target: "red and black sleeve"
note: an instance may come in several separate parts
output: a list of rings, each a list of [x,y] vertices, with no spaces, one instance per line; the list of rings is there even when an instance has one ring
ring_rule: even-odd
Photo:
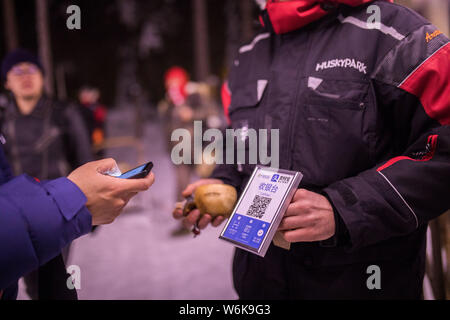
[[[325,190],[344,222],[349,232],[353,249],[377,243],[391,238],[409,234],[450,208],[450,41],[432,25],[425,25],[400,41],[385,57],[373,75],[373,82],[378,103],[384,105],[384,110],[380,106],[379,115],[383,118],[378,122],[385,125],[391,139],[391,143],[385,143],[384,148],[391,150],[392,157],[382,160],[370,170],[365,171],[357,176],[334,183]]]

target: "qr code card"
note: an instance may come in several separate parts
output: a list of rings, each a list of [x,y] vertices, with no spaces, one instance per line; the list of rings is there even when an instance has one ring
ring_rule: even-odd
[[[272,199],[273,198],[256,195],[254,198],[252,203],[247,212],[247,216],[252,216],[256,218],[262,218],[264,215]]]
[[[282,216],[290,202],[294,193],[298,186],[302,176],[300,173],[257,166],[238,202],[233,213],[223,231],[220,238],[233,242],[249,251],[254,252],[260,255],[264,255],[268,247],[266,239],[268,239],[269,244],[277,228]]]

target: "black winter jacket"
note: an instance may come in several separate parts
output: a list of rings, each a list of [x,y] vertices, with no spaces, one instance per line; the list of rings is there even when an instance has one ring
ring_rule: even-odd
[[[348,236],[335,247],[326,247],[319,243],[296,243],[288,253],[272,246],[265,260],[237,250],[234,264],[235,286],[241,298],[419,298],[423,279],[427,222],[445,212],[450,206],[450,50],[449,39],[421,16],[401,6],[383,1],[373,1],[381,10],[381,26],[376,30],[367,25],[367,5],[355,8],[342,6],[326,17],[301,29],[281,35],[265,30],[249,44],[241,48],[232,68],[229,79],[231,98],[229,112],[232,128],[280,129],[280,168],[301,171],[305,175],[300,187],[326,194],[342,223],[338,236]],[[245,185],[254,166],[218,165],[212,175],[240,189]],[[366,286],[366,268],[373,263],[381,266],[382,290],[373,293]]]
[[[21,115],[12,97],[0,119],[2,133],[5,139],[4,149],[15,175],[26,173],[41,180],[54,179],[66,175],[75,168],[93,160],[88,132],[85,124],[78,110],[75,106],[55,101],[46,97],[42,97],[31,114],[27,115]]]

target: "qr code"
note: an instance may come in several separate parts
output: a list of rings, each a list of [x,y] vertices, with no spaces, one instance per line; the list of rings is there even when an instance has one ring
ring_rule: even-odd
[[[246,215],[251,216],[257,218],[262,218],[264,215],[268,206],[272,199],[272,198],[256,195],[251,206],[249,208]]]

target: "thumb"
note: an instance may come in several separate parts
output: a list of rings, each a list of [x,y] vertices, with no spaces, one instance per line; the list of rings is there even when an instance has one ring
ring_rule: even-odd
[[[120,170],[115,160],[111,158],[107,158],[109,159],[105,159],[93,162],[93,163],[96,167],[97,172],[101,173],[102,174],[114,174],[121,171]]]
[[[189,184],[182,193],[182,196],[186,198],[187,197],[188,197],[193,194],[197,186],[195,183],[193,184]]]
[[[182,192],[182,196],[185,197],[187,197],[191,195],[195,192],[196,188],[202,185],[213,184],[223,184],[223,181],[216,179],[202,179],[188,185],[184,191]]]

